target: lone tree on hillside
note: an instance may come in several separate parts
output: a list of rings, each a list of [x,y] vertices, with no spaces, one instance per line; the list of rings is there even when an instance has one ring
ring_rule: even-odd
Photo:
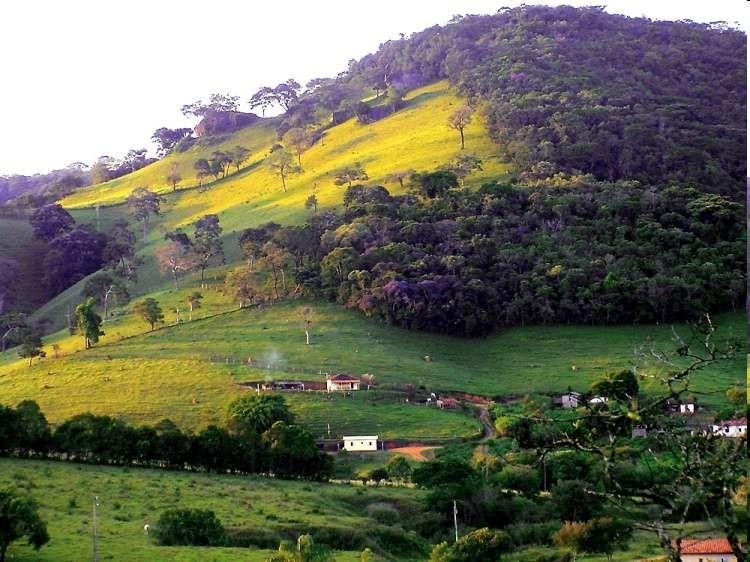
[[[250,150],[243,146],[237,145],[228,153],[231,158],[231,162],[235,167],[238,173],[243,163],[246,161],[250,154]]]
[[[286,133],[283,137],[283,141],[285,145],[292,148],[297,157],[297,162],[301,167],[301,155],[310,145],[310,135],[302,127],[295,127],[286,132]]]
[[[112,299],[119,303],[127,302],[129,295],[127,288],[122,278],[111,274],[106,271],[99,271],[87,280],[83,289],[83,296],[96,298],[97,304],[103,309],[103,316],[105,323],[108,316],[109,306]]]
[[[131,194],[126,201],[131,208],[135,219],[142,223],[143,233],[143,239],[147,239],[149,224],[150,226],[151,215],[159,216],[160,212],[160,205],[163,199],[158,194],[150,190],[146,187],[137,187]]]
[[[268,165],[281,178],[283,192],[287,193],[286,180],[288,176],[302,172],[302,168],[296,163],[295,163],[292,155],[287,149],[280,149],[274,150],[268,158]]]
[[[387,175],[385,179],[388,182],[398,182],[399,185],[403,190],[404,186],[404,181],[409,179],[413,175],[415,174],[415,170],[411,169],[404,169],[395,171]]]
[[[156,323],[163,322],[164,318],[163,312],[158,302],[153,298],[149,297],[138,303],[134,306],[134,313],[141,317],[146,322],[150,325],[152,332],[155,328]]]
[[[90,349],[94,344],[98,343],[99,337],[105,334],[101,329],[102,319],[94,310],[95,301],[91,296],[82,303],[77,306],[75,311],[78,327],[84,338],[85,344],[85,349]]]
[[[219,223],[219,216],[214,214],[210,214],[202,217],[196,222],[193,249],[196,255],[201,272],[201,283],[203,286],[205,270],[211,260],[215,258],[223,264],[225,261],[225,257],[221,237],[222,229]]]
[[[166,243],[156,248],[154,253],[159,267],[162,272],[169,272],[172,276],[175,288],[179,288],[179,278],[182,273],[190,270],[197,266],[199,261],[195,252],[188,242],[184,243],[182,238],[172,238]]]
[[[179,166],[177,162],[171,164],[169,172],[166,177],[167,183],[171,184],[173,192],[176,192],[176,188],[178,183],[183,179],[179,172]]]
[[[334,184],[338,186],[342,186],[346,184],[350,188],[354,181],[364,181],[368,180],[368,176],[360,162],[355,162],[353,164],[340,169],[334,172]]]
[[[11,543],[25,537],[33,549],[38,550],[50,540],[45,523],[39,515],[37,505],[30,499],[21,496],[9,488],[0,490],[0,562],[5,562],[7,549]]]
[[[200,308],[202,302],[203,296],[200,292],[196,291],[188,296],[186,300],[188,305],[189,311],[189,320],[192,321],[193,317],[193,311]]]
[[[317,213],[318,205],[318,200],[316,194],[312,194],[305,200],[305,208],[313,211],[313,214]]]
[[[306,340],[306,345],[310,345],[310,329],[312,325],[314,316],[314,311],[312,307],[308,306],[304,306],[299,309],[298,313],[300,317],[302,325],[302,328],[305,334]]]
[[[458,131],[459,131],[461,140],[461,149],[465,149],[465,142],[464,131],[465,127],[471,123],[473,111],[469,106],[462,106],[451,114],[448,119],[448,126]]]
[[[21,331],[20,339],[20,346],[17,354],[22,358],[28,358],[29,362],[29,367],[31,367],[33,359],[36,357],[45,357],[46,354],[43,350],[43,341],[39,331],[26,325]]]

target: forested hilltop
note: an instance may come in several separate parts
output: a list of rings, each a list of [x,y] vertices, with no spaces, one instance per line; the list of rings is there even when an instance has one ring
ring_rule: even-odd
[[[746,34],[723,25],[654,21],[604,13],[603,8],[526,6],[498,11],[497,15],[459,17],[445,27],[435,26],[402,40],[386,42],[377,52],[351,65],[350,72],[410,86],[446,77],[471,99],[487,101],[490,134],[521,171],[536,169],[545,173],[582,171],[602,180],[633,179],[657,185],[675,181],[734,196],[744,188],[746,95]]]

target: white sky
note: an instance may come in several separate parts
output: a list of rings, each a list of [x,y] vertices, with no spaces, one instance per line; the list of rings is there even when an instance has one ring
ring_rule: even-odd
[[[0,174],[44,172],[77,161],[91,162],[103,153],[120,158],[129,148],[151,147],[150,136],[157,127],[192,126],[179,112],[181,106],[216,91],[240,95],[243,103],[262,85],[274,85],[292,76],[303,84],[312,77],[330,77],[345,69],[348,60],[376,50],[380,42],[448,21],[455,13],[494,13],[498,8],[523,3],[511,0],[381,0],[375,3],[346,0],[288,0],[284,2],[255,2],[239,0],[7,0],[0,7]],[[608,11],[658,19],[738,22],[748,30],[750,4],[744,0],[716,0],[712,2],[661,0],[567,1],[541,4],[606,5]]]

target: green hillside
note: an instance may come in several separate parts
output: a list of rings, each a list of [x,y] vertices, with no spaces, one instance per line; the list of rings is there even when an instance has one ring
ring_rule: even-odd
[[[143,265],[139,267],[135,294],[149,292],[161,286],[167,279],[157,271],[153,258],[154,247],[163,241],[165,233],[181,228],[188,232],[197,219],[208,213],[218,214],[224,233],[224,245],[229,263],[240,259],[237,239],[242,229],[272,221],[285,225],[302,223],[310,214],[304,207],[304,200],[315,191],[321,208],[340,206],[345,188],[334,185],[332,172],[357,160],[363,164],[372,182],[384,184],[387,174],[409,168],[420,171],[431,170],[446,164],[461,152],[457,133],[446,125],[448,115],[465,102],[443,81],[410,92],[405,96],[406,106],[393,114],[373,123],[362,125],[354,118],[326,130],[324,136],[301,156],[303,172],[287,179],[288,193],[283,193],[279,179],[263,161],[276,139],[274,119],[263,119],[212,146],[211,139],[203,139],[186,152],[173,154],[133,173],[105,183],[83,189],[61,201],[78,222],[93,224],[105,230],[117,219],[132,220],[131,212],[124,202],[135,187],[146,186],[163,194],[162,215],[154,220],[147,240],[139,242]],[[237,145],[245,146],[252,152],[242,170],[210,184],[206,190],[198,189],[193,164],[198,158],[209,157],[214,150],[231,148]],[[468,176],[467,185],[478,185],[482,182],[505,174],[510,167],[498,158],[496,145],[490,140],[482,120],[476,119],[466,129],[466,152],[480,157],[483,169]],[[80,300],[80,284],[58,295],[37,312],[35,319],[44,319],[55,329],[62,328],[67,307]],[[165,177],[175,161],[184,179],[174,194]],[[398,184],[387,183],[388,190],[397,193],[401,189]]]
[[[39,553],[20,543],[12,546],[7,556],[15,562],[77,562],[89,556],[91,551],[91,496],[100,496],[98,515],[98,549],[101,560],[126,560],[130,562],[158,562],[169,561],[190,562],[242,560],[252,562],[263,562],[272,551],[255,548],[228,548],[160,547],[143,530],[144,524],[154,525],[163,511],[175,508],[193,508],[212,509],[227,528],[246,529],[260,536],[274,537],[287,532],[291,537],[303,527],[333,534],[343,529],[378,525],[367,516],[366,505],[378,502],[392,503],[402,509],[411,509],[422,495],[414,490],[394,489],[364,490],[364,494],[348,486],[303,483],[254,478],[77,465],[62,463],[0,459],[0,487],[13,485],[27,492],[39,502],[52,539]],[[336,555],[336,562],[354,562],[359,560],[359,552],[341,552]]]
[[[11,350],[0,356],[0,396],[10,405],[27,398],[36,399],[53,423],[84,411],[121,416],[132,421],[153,423],[167,416],[188,429],[223,422],[228,402],[247,390],[236,383],[273,379],[324,380],[320,372],[339,371],[374,374],[377,386],[410,383],[432,390],[451,390],[496,395],[555,392],[571,387],[582,391],[603,374],[629,367],[636,358],[633,350],[650,340],[664,349],[673,347],[671,326],[585,327],[574,326],[517,328],[483,339],[462,339],[396,329],[373,321],[333,304],[315,303],[310,347],[305,344],[298,314],[302,302],[285,302],[259,310],[237,310],[222,295],[211,290],[193,321],[147,333],[148,326],[128,313],[106,322],[101,343],[85,352],[82,338],[61,332],[47,339],[47,357],[30,367]],[[324,395],[289,396],[292,410],[320,436],[329,422],[335,435],[348,431],[376,431],[384,437],[446,437],[475,435],[479,427],[470,418],[451,412],[422,409],[377,397],[327,401]],[[715,404],[723,397],[709,392],[745,380],[744,355],[706,370],[694,379],[695,388],[710,393],[700,399]],[[719,316],[720,336],[741,338],[745,328],[742,314]],[[165,309],[182,302],[189,289],[153,293]],[[665,368],[646,362],[644,373],[656,374]],[[242,365],[250,356],[261,369]],[[174,322],[174,314],[167,313],[167,322]],[[57,359],[51,345],[58,344]]]

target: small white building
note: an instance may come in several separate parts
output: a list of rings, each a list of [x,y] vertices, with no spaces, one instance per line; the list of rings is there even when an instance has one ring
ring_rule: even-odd
[[[714,423],[712,427],[714,435],[729,437],[742,437],[746,435],[747,431],[747,418],[740,418],[738,419],[726,420],[726,421]]]
[[[600,405],[607,404],[609,400],[608,397],[604,396],[594,396],[593,398],[589,399],[588,403],[593,406],[594,405]]]
[[[326,381],[326,387],[328,392],[335,391],[355,391],[360,389],[361,380],[357,378],[346,374],[332,374],[327,376]]]
[[[378,435],[373,436],[344,436],[343,438],[344,444],[343,449],[347,451],[374,451],[378,450]]]

